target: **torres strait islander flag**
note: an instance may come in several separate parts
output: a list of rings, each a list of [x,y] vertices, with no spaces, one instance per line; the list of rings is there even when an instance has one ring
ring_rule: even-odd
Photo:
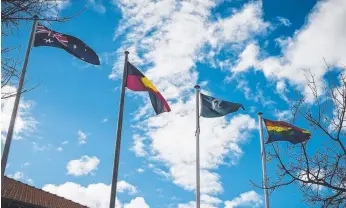
[[[131,90],[136,91],[148,91],[152,105],[157,115],[164,112],[170,112],[171,110],[167,102],[154,85],[134,66],[129,62],[127,62],[127,74],[126,87]]]

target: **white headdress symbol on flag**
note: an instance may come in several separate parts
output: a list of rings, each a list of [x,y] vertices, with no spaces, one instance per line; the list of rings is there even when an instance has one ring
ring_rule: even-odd
[[[218,99],[213,99],[212,102],[212,107],[215,111],[217,108],[220,108],[220,105],[222,101]]]

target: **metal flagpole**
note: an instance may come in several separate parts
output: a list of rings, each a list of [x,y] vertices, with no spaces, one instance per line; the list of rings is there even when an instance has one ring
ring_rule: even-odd
[[[201,86],[197,85],[194,87],[196,91],[196,134],[195,132],[196,136],[196,208],[200,208],[200,167],[199,148],[199,135],[200,131],[199,114],[199,101],[200,87]]]
[[[263,183],[265,199],[265,208],[269,208],[269,198],[267,186],[267,182],[266,159],[266,155],[264,145],[263,132],[262,115],[264,113],[260,112],[258,114],[259,123],[260,135],[261,153],[262,165],[263,179]]]
[[[123,113],[124,109],[124,101],[125,91],[127,76],[127,68],[128,56],[129,52],[125,50],[125,59],[122,84],[121,92],[119,109],[118,120],[116,136],[116,144],[114,156],[113,173],[112,178],[112,182],[110,198],[110,208],[114,208],[115,206],[116,195],[118,172],[119,163],[120,155],[121,138],[122,130]]]
[[[27,65],[32,45],[33,45],[38,16],[35,15],[33,24],[26,52],[22,70],[20,77],[20,79],[18,85],[14,104],[13,108],[9,127],[6,138],[2,157],[1,162],[1,178],[3,178],[5,171],[7,163],[10,147],[14,129],[16,117],[17,115],[19,103],[23,86],[26,72],[27,70]]]

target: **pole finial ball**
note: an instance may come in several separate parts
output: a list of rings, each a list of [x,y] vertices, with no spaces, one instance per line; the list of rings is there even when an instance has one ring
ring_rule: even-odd
[[[200,86],[199,85],[195,85],[194,89],[195,88],[196,89],[200,89]]]
[[[263,113],[261,112],[256,113],[259,115],[263,115]]]
[[[129,54],[129,51],[126,51],[123,53],[128,54]]]

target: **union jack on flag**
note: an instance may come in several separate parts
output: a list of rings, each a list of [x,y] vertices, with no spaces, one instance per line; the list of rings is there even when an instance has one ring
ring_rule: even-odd
[[[45,46],[54,47],[59,48],[64,50],[83,61],[96,65],[100,65],[99,59],[95,51],[88,46],[81,40],[73,36],[65,34],[59,33],[44,26],[40,24],[37,24],[35,32],[34,44],[33,45],[34,47]]]
[[[46,42],[50,43],[54,40],[50,40],[50,38],[54,38],[59,41],[59,42],[65,46],[67,46],[68,40],[66,37],[61,34],[49,29],[42,25],[38,24],[36,28],[36,34],[47,34],[48,38],[47,36]]]

